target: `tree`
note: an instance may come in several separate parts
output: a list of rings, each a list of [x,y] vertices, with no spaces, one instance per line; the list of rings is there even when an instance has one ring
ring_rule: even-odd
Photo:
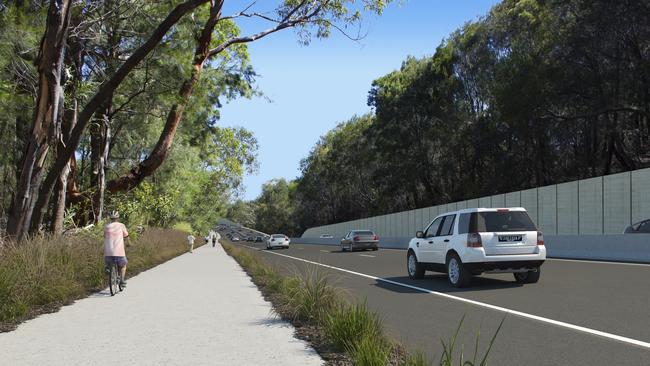
[[[295,201],[295,183],[286,181],[285,179],[276,179],[268,182],[263,185],[261,195],[254,201],[255,211],[255,226],[257,229],[267,233],[283,233],[287,235],[295,235],[299,234],[296,230],[294,217]]]
[[[230,51],[284,29],[296,28],[302,42],[307,43],[311,36],[327,38],[332,28],[344,31],[346,26],[360,19],[360,12],[351,13],[348,8],[353,1],[343,0],[283,1],[275,10],[274,15],[252,11],[250,7],[232,16],[222,16],[221,11],[224,1],[210,1],[205,21],[196,35],[196,45],[189,74],[178,90],[178,98],[168,112],[165,125],[156,144],[148,155],[126,173],[106,184],[110,193],[132,189],[160,168],[169,155],[181,119],[206,64],[210,64]],[[101,83],[92,97],[86,100],[76,116],[76,123],[71,129],[63,149],[59,149],[43,182],[47,149],[55,139],[43,144],[41,135],[34,135],[30,141],[32,148],[28,151],[17,187],[8,227],[9,234],[21,239],[29,229],[36,230],[48,206],[53,189],[64,173],[74,157],[91,118],[103,109],[103,116],[111,116],[112,99],[122,83],[155,49],[172,28],[188,13],[201,8],[208,0],[193,0],[178,4],[158,25],[151,35],[131,51],[122,63],[106,62],[100,66],[107,76]],[[91,142],[96,173],[93,184],[97,186],[96,197],[93,201],[96,207],[95,221],[101,212],[105,179],[104,171],[110,147],[110,120],[105,118]],[[240,36],[235,20],[253,17],[265,20],[272,24],[271,28],[245,36]],[[55,30],[65,35],[69,28],[67,21],[49,21],[45,34],[50,36]],[[380,13],[386,2],[378,0],[364,0],[365,9]],[[70,2],[51,1],[50,6],[54,15],[58,5],[69,7]],[[63,59],[65,37],[59,37],[58,55]],[[80,15],[88,13],[84,7],[94,7],[95,3],[81,3]],[[113,51],[121,43],[112,41],[107,44],[107,49]],[[110,12],[116,10],[110,5],[115,3],[107,0],[103,3]],[[119,60],[118,54],[109,52],[111,61]],[[57,17],[69,19],[70,11]],[[62,88],[61,82],[56,80],[58,91]],[[43,44],[50,48],[50,38]],[[61,131],[59,122],[54,131]],[[36,221],[31,222],[36,211]],[[84,20],[82,15],[79,19],[81,24]],[[215,36],[215,29],[219,30]]]
[[[407,58],[399,69],[376,79],[372,84],[368,100],[375,114],[365,117],[373,121],[356,133],[341,125],[324,135],[302,164],[302,176],[297,179],[298,219],[302,228],[508,192],[650,166],[648,66],[650,62],[650,14],[647,1],[633,0],[618,2],[576,0],[566,1],[504,0],[478,21],[467,23],[442,42],[431,57]],[[362,185],[350,179],[355,173],[368,177],[368,184]]]

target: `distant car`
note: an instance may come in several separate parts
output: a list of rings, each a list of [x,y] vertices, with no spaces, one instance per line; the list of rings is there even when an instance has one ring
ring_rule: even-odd
[[[248,242],[253,242],[254,240],[254,238],[252,236],[248,236],[246,240]]]
[[[340,243],[342,252],[347,250],[352,251],[356,249],[371,249],[374,251],[378,250],[379,237],[373,232],[369,230],[351,230],[346,236],[341,239]]]
[[[240,241],[240,238],[236,236],[233,236],[232,239],[233,242],[237,242]]]
[[[321,233],[320,238],[333,238],[334,236],[330,234],[322,234]]]
[[[263,242],[263,240],[262,236],[256,236],[255,238],[255,242]]]
[[[290,240],[286,235],[282,234],[274,234],[270,236],[269,236],[266,242],[266,248],[268,249],[272,249],[278,247],[285,248],[289,248]]]
[[[629,226],[625,229],[624,234],[650,234],[650,219],[647,219],[636,223]]]
[[[454,211],[437,216],[424,231],[418,231],[415,238],[410,240],[407,255],[407,271],[410,278],[421,279],[427,270],[447,273],[449,283],[455,287],[466,287],[471,281],[472,276],[490,272],[499,273],[513,273],[517,283],[537,283],[540,277],[540,268],[546,258],[546,251],[543,234],[537,228],[523,207],[514,208],[476,208]]]

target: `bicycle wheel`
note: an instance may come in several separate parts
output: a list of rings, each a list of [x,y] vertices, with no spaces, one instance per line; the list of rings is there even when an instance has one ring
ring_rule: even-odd
[[[122,292],[124,288],[123,289],[122,283],[121,272],[119,267],[116,262],[115,267],[115,269],[117,274],[116,278],[117,284],[118,287],[120,292]]]
[[[108,275],[109,287],[111,295],[112,296],[114,296],[118,291],[118,271],[117,266],[114,262],[108,267],[110,268],[110,272]]]

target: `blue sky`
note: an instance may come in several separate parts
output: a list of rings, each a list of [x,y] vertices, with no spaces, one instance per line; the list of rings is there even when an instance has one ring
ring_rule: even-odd
[[[329,39],[312,41],[308,46],[299,45],[294,31],[286,30],[249,44],[252,64],[259,75],[257,86],[267,98],[241,99],[228,103],[222,108],[220,126],[241,126],[254,132],[259,144],[258,159],[260,167],[257,174],[244,177],[245,200],[257,198],[264,182],[276,178],[293,179],[300,175],[299,164],[323,134],[351,117],[369,112],[367,94],[373,80],[400,67],[402,61],[409,55],[419,57],[430,56],[443,39],[465,23],[486,14],[497,0],[408,0],[391,4],[380,17],[366,13],[362,29],[368,34],[362,41],[354,42],[334,31]],[[246,22],[241,25],[243,34],[259,31],[261,24],[257,22]]]

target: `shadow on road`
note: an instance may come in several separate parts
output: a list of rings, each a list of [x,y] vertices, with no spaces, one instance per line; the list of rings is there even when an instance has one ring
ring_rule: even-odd
[[[408,276],[388,277],[382,279],[433,291],[445,293],[465,293],[489,290],[493,290],[508,289],[523,286],[513,281],[511,281],[477,276],[472,278],[472,281],[468,287],[464,288],[456,288],[450,285],[445,274],[426,275],[423,279],[417,280],[410,279]],[[402,293],[422,293],[422,291],[402,286],[379,280],[376,280],[375,286],[395,292]]]

